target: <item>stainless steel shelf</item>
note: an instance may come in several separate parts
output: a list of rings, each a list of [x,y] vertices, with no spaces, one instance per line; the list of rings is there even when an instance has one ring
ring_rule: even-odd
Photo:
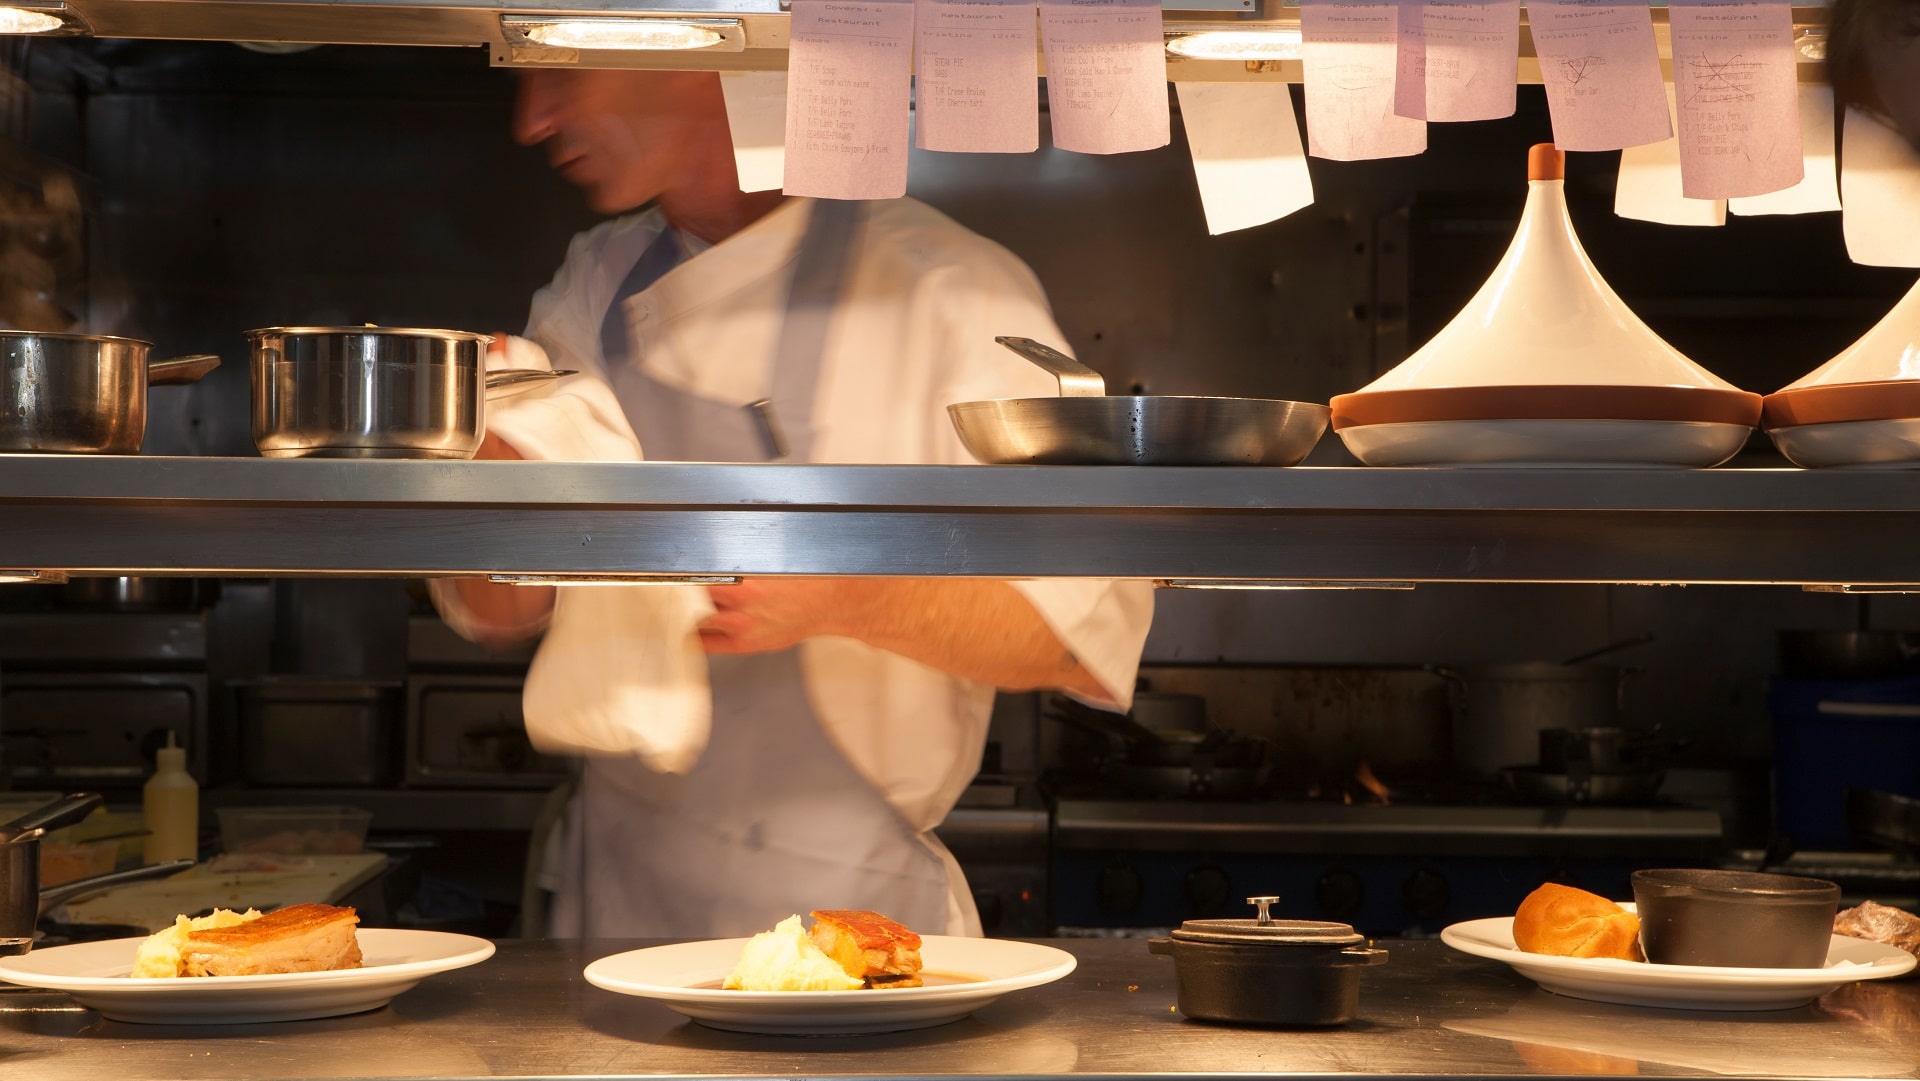
[[[1920,579],[1920,472],[1761,470],[1154,469],[277,460],[226,458],[12,456],[0,461],[0,567],[120,574],[403,576],[470,573],[857,574],[1019,577],[1078,576],[1210,580],[1904,584]]]

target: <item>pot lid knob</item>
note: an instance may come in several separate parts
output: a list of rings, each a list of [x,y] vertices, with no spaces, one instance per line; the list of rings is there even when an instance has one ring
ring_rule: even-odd
[[[1262,926],[1268,926],[1274,923],[1269,913],[1269,906],[1279,903],[1279,896],[1256,896],[1247,898],[1247,903],[1256,906],[1257,911],[1256,924]]]

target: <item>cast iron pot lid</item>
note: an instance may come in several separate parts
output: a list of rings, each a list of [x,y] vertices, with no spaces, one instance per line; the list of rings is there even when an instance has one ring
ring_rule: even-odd
[[[1279,902],[1277,897],[1248,897],[1247,903],[1255,906],[1258,914],[1255,919],[1212,919],[1184,921],[1178,929],[1171,932],[1171,938],[1181,941],[1236,945],[1306,946],[1346,947],[1363,943],[1366,939],[1345,923],[1297,920],[1277,920],[1269,917],[1268,906]]]

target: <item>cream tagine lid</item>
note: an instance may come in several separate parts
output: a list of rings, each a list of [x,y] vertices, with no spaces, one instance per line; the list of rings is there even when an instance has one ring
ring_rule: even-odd
[[[1412,356],[1361,390],[1332,399],[1334,429],[1364,425],[1452,420],[1587,419],[1712,422],[1752,426],[1758,419],[1761,398],[1727,383],[1677,351],[1642,322],[1601,277],[1582,248],[1568,214],[1564,189],[1564,154],[1551,144],[1538,144],[1529,152],[1529,195],[1511,245],[1489,279],[1455,318]]]
[[[1769,428],[1809,424],[1920,418],[1920,284],[1916,284],[1894,308],[1862,337],[1832,359],[1765,400],[1765,421]]]

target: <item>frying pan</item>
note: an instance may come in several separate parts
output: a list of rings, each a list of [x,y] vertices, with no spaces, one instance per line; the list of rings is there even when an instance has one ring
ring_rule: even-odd
[[[1060,464],[1194,466],[1240,465],[1289,466],[1303,460],[1327,428],[1331,411],[1322,404],[1277,400],[1187,396],[1108,396],[1101,375],[1063,353],[1028,338],[1001,336],[996,341],[1057,377],[1061,396],[955,403],[947,409],[962,443],[978,461],[995,464]]]

